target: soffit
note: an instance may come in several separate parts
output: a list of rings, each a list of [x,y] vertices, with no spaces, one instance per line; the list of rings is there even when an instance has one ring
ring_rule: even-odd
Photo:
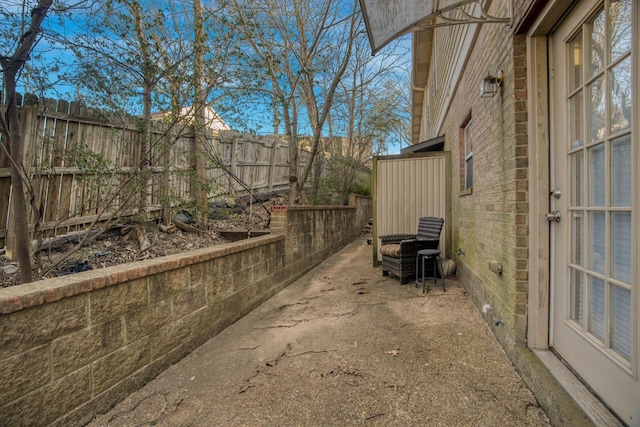
[[[401,150],[401,154],[426,152],[441,151],[444,149],[445,140],[445,136],[439,136],[434,138],[414,144]]]
[[[415,143],[419,140],[420,134],[421,119],[425,92],[432,55],[433,28],[414,32],[412,40],[412,119],[411,127],[412,129],[412,142]]]

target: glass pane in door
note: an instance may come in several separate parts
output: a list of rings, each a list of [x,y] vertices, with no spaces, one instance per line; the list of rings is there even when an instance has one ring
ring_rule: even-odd
[[[573,149],[581,146],[584,144],[583,137],[584,118],[583,105],[583,93],[580,89],[575,95],[570,98],[570,132],[571,148]]]
[[[610,41],[610,45],[609,49],[611,54],[611,61],[617,60],[618,58],[631,50],[632,42],[632,27],[631,23],[632,11],[632,0],[618,0],[610,2],[609,13],[611,22]]]
[[[589,307],[588,311],[589,317],[589,324],[588,331],[603,341],[605,337],[605,282],[598,278],[589,275]]]
[[[614,313],[612,317],[611,336],[611,346],[613,350],[628,360],[631,358],[631,293],[628,289],[617,286],[612,286],[611,305],[611,311]]]
[[[583,163],[584,151],[581,150],[570,155],[571,180],[570,182],[571,188],[571,206],[576,207],[580,207],[584,205],[583,198],[584,186]]]
[[[612,164],[611,171],[613,187],[612,190],[612,205],[616,207],[631,207],[632,201],[631,185],[632,163],[631,136],[632,135],[628,134],[612,141]]]
[[[584,272],[571,268],[571,277],[570,318],[574,320],[582,326],[584,326]]]
[[[589,89],[590,98],[589,99],[590,123],[590,128],[591,142],[596,142],[601,140],[604,138],[606,129],[605,125],[606,113],[606,109],[604,92],[605,88],[603,82],[604,78],[598,78],[591,83]]]
[[[588,266],[591,270],[601,274],[605,274],[606,239],[605,238],[606,227],[605,220],[605,213],[600,211],[589,212],[589,245],[588,256],[589,264]]]
[[[615,212],[611,214],[611,236],[612,240],[611,244],[612,270],[612,277],[625,283],[630,284],[632,271],[631,259],[632,247],[631,243],[632,239],[631,212]]]
[[[606,189],[605,172],[605,144],[599,144],[588,149],[589,159],[589,187],[590,191],[589,204],[591,206],[604,206],[605,204]]]
[[[572,92],[583,83],[583,70],[582,57],[583,53],[582,40],[582,33],[580,32],[569,42],[570,56],[569,90]]]
[[[583,264],[584,242],[584,232],[583,211],[570,211],[571,219],[571,263],[575,265],[582,266]]]
[[[610,132],[613,134],[628,129],[631,125],[632,100],[631,57],[628,57],[611,69],[609,82],[609,90],[611,102],[610,118]]]
[[[604,55],[605,49],[605,15],[604,10],[601,10],[593,20],[590,26],[590,46],[591,66],[589,70],[589,76],[593,76],[604,69],[603,68],[605,59]]]

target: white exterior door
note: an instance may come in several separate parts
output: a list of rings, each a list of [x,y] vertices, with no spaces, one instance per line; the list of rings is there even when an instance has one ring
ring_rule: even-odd
[[[551,36],[550,55],[551,142],[550,213],[546,217],[551,223],[551,346],[626,424],[640,426],[639,337],[640,332],[639,305],[639,235],[640,115],[638,105],[638,0],[579,1]]]

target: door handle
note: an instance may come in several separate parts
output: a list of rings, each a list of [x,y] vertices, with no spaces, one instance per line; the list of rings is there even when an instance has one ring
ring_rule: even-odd
[[[553,221],[557,223],[559,223],[561,219],[561,215],[560,211],[556,210],[555,211],[549,212],[545,214],[545,220],[549,221],[547,222],[551,222]]]

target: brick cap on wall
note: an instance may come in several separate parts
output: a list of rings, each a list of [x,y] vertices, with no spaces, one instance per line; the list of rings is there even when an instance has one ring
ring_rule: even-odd
[[[357,208],[354,206],[346,206],[324,205],[299,205],[295,206],[290,206],[284,207],[290,210],[302,211],[309,210],[324,210],[328,209],[333,210],[345,210],[343,209],[352,210]]]
[[[219,257],[243,251],[285,239],[285,235],[280,233],[261,236],[250,239],[173,255],[108,267],[60,277],[52,278],[0,289],[0,315],[7,314],[73,296],[120,283],[178,268],[184,267]]]

